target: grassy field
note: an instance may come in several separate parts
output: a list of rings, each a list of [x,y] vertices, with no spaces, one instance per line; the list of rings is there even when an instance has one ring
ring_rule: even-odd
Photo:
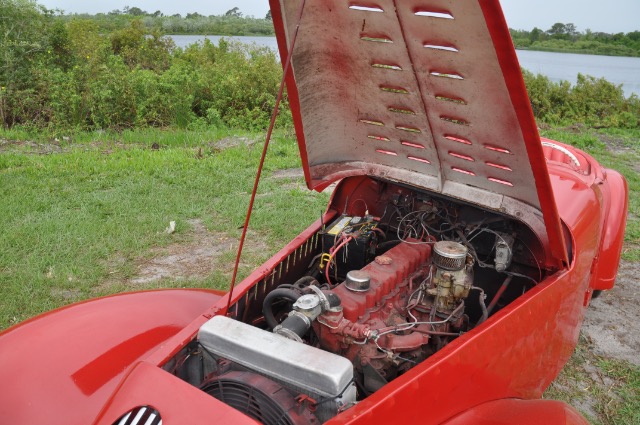
[[[261,148],[262,135],[224,131],[176,132],[150,130],[114,134],[92,133],[46,141],[19,131],[0,133],[0,216],[3,222],[0,237],[0,330],[42,312],[76,301],[123,291],[163,287],[204,287],[227,288],[235,250],[228,249],[215,259],[221,264],[203,278],[153,280],[148,282],[134,283],[141,266],[162,251],[192,243],[197,236],[196,227],[202,225],[207,233],[220,240],[238,240]],[[290,136],[280,132],[272,142],[252,222],[248,248],[240,274],[245,275],[318,217],[325,207],[329,195],[306,191],[298,174],[281,173],[300,166],[296,145]],[[638,424],[640,407],[640,368],[612,359],[593,357],[583,340],[573,358],[546,396],[565,400],[580,408],[580,396],[586,393],[597,399],[596,413],[586,412],[596,424]],[[630,190],[630,209],[624,260],[640,262],[640,130],[593,131],[582,128],[546,129],[542,131],[544,136],[571,143],[589,152],[605,165],[621,171],[628,179]],[[585,364],[592,366],[612,383],[608,390],[588,383],[594,378],[585,371]],[[170,234],[164,231],[172,220],[177,222],[176,233]]]
[[[4,294],[0,301],[0,328],[4,328],[34,315],[74,301],[129,289],[144,289],[148,287],[201,286],[226,287],[229,276],[218,272],[203,281],[186,282],[169,280],[128,288],[127,282],[135,272],[135,266],[155,248],[189,240],[193,220],[200,220],[209,231],[237,238],[243,221],[261,149],[257,142],[261,136],[249,134],[199,133],[168,133],[152,131],[143,133],[125,133],[113,138],[108,135],[86,135],[79,139],[56,142],[2,142],[0,157],[0,215],[3,219],[0,241],[0,285]],[[292,238],[326,208],[327,195],[299,190],[295,184],[283,184],[282,180],[266,178],[262,181],[255,213],[251,224],[252,236],[269,249],[258,252],[245,265],[245,272]],[[297,148],[291,140],[276,136],[270,150],[270,160],[265,169],[267,178],[275,170],[299,167]],[[177,221],[176,233],[171,235],[164,232],[170,221]],[[230,261],[234,253],[229,253],[220,260]]]

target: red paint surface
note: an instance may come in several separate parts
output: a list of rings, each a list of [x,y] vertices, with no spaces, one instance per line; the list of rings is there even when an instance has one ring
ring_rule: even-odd
[[[473,408],[451,420],[443,425],[512,425],[516,424],[521,425],[558,424],[569,425],[590,425],[587,421],[581,417],[579,413],[569,406],[561,402],[546,400],[528,400],[506,399],[487,403]]]
[[[619,260],[623,246],[628,206],[628,190],[626,181],[620,173],[612,170],[607,170],[607,178],[601,189],[603,200],[602,207],[606,214],[602,227],[603,237],[600,246],[597,261],[596,275],[592,288],[598,290],[607,290],[613,288],[619,265]]]
[[[159,411],[164,424],[189,425],[231,424],[238,425],[257,425],[255,421],[234,409],[161,369],[148,363],[142,362],[133,367],[120,386],[114,397],[108,402],[100,416],[95,422],[96,425],[111,425],[126,413],[137,406],[151,406]]]
[[[542,161],[542,148],[536,144],[537,129],[523,124],[532,120],[522,92],[522,82],[512,50],[497,0],[480,2],[513,100],[531,155],[538,161],[532,164],[551,241],[549,257],[568,267],[549,277],[474,330],[458,338],[419,365],[357,405],[336,416],[329,424],[503,424],[586,424],[575,411],[560,403],[536,400],[557,375],[575,347],[584,313],[585,295],[592,289],[607,289],[612,285],[622,242],[626,212],[626,183],[618,173],[603,170],[588,155],[577,152],[589,162],[589,173],[582,174],[561,162]],[[19,424],[89,424],[100,414],[99,424],[110,424],[129,408],[150,403],[160,410],[166,425],[208,423],[253,423],[241,415],[158,368],[195,336],[200,325],[227,304],[227,298],[213,292],[180,290],[129,294],[91,301],[48,313],[0,334],[0,416],[3,422]],[[246,292],[322,226],[319,220],[238,285],[231,301],[236,303]],[[358,188],[363,200],[376,199],[375,186],[366,177],[352,177],[339,183],[323,221],[327,223],[348,204],[348,196]],[[310,179],[295,79],[289,77],[289,95],[308,183]],[[275,27],[283,29],[278,0],[271,1]],[[571,259],[565,253],[565,244],[571,244]],[[330,182],[315,182],[319,189]],[[567,232],[562,231],[556,210]],[[280,36],[279,46],[287,46]]]
[[[38,424],[85,425],[91,423],[131,365],[137,360],[162,346],[162,342],[182,329],[221,297],[217,292],[200,290],[169,290],[124,294],[80,303],[47,313],[23,323],[0,334],[0,422],[10,424]]]

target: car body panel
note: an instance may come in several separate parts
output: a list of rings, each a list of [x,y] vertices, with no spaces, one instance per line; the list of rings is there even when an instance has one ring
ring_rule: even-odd
[[[165,371],[145,362],[141,362],[134,365],[95,422],[96,425],[112,425],[121,418],[123,412],[127,412],[139,406],[151,406],[161,412],[162,423],[197,425],[209,425],[213,423],[245,425],[258,425],[252,419]]]
[[[574,409],[564,403],[550,400],[529,400],[505,399],[486,403],[475,407],[448,421],[443,425],[508,425],[512,424],[527,425],[552,424],[579,425],[589,425],[589,423]]]
[[[603,235],[596,263],[596,278],[592,286],[593,290],[608,290],[613,288],[618,271],[619,259],[622,253],[628,206],[628,191],[627,182],[621,174],[613,170],[606,170],[606,180],[601,183],[607,188],[602,190],[603,202],[602,209],[606,213],[603,225]]]
[[[27,321],[0,334],[0,380],[1,384],[0,415],[6,423],[25,424],[86,424],[91,423],[131,365],[161,347],[166,340],[180,331],[220,298],[221,292],[204,290],[164,290],[123,294],[83,302],[52,311]]]

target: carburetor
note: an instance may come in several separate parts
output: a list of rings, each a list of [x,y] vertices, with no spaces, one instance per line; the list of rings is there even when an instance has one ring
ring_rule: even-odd
[[[436,309],[443,312],[450,312],[458,305],[460,300],[468,297],[470,291],[473,284],[473,258],[469,253],[467,247],[457,242],[451,241],[439,241],[434,244],[432,258],[432,263],[435,267],[435,271],[433,281],[435,288],[431,288],[426,292],[435,297]]]

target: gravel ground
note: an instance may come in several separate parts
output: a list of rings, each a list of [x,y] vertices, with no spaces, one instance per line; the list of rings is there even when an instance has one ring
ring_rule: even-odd
[[[601,296],[592,301],[586,315],[582,330],[583,334],[589,341],[596,355],[628,361],[640,366],[640,322],[639,318],[640,294],[640,286],[638,282],[640,274],[640,263],[622,262],[619,271],[615,287],[609,291],[603,292]]]

